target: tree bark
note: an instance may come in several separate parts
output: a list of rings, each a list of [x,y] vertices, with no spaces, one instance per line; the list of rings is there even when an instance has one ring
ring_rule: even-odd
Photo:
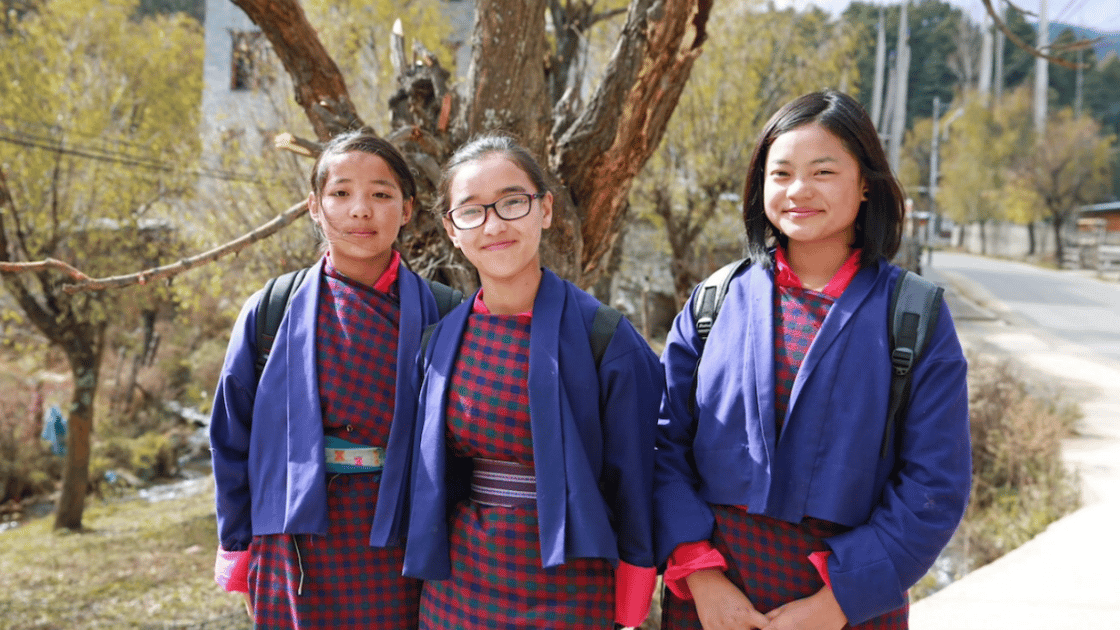
[[[553,169],[569,190],[580,220],[581,251],[578,273],[581,284],[593,283],[600,272],[600,263],[614,246],[627,206],[626,201],[634,178],[658,146],[706,36],[706,26],[712,4],[711,0],[668,2],[634,0],[631,4],[626,23],[603,80],[592,100],[572,126],[558,138],[552,161]]]
[[[362,127],[363,123],[352,103],[341,72],[322,44],[298,2],[294,0],[232,0],[262,30],[293,81],[296,102],[303,108],[319,140],[326,140],[345,131]]]
[[[548,54],[544,29],[546,0],[476,0],[476,18],[471,44],[472,57],[467,82],[469,91],[465,108],[465,126],[469,133],[493,130],[513,132],[524,146],[537,156],[545,156],[551,124],[551,110],[545,78],[545,62]]]
[[[94,402],[97,389],[105,325],[84,325],[81,329],[82,334],[72,331],[67,334],[68,340],[64,349],[71,366],[74,382],[67,428],[67,452],[60,493],[56,509],[54,529],[81,530],[85,498],[88,488],[91,437],[94,412]]]

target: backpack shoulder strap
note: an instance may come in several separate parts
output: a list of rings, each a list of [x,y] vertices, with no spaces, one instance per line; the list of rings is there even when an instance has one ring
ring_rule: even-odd
[[[743,268],[750,264],[750,258],[744,258],[728,264],[722,267],[710,275],[702,284],[693,302],[692,307],[696,330],[702,341],[706,340],[725,298],[731,279]]]
[[[428,285],[436,301],[440,318],[444,317],[451,310],[462,302],[464,298],[463,292],[442,283],[425,278],[424,280]]]
[[[442,283],[424,278],[435,298],[440,319],[447,315],[452,309],[462,303],[464,299],[463,292]],[[421,358],[425,353],[430,339],[438,322],[434,322],[425,327],[421,337],[420,352]]]
[[[602,359],[617,327],[623,316],[621,312],[605,304],[600,304],[596,311],[589,336],[596,369],[600,366]]]
[[[936,327],[944,290],[929,280],[909,271],[904,270],[898,278],[891,296],[888,325],[890,340],[892,375],[887,421],[881,452],[881,457],[886,455],[891,438],[892,429],[898,417],[905,411],[908,401],[912,367],[924,351],[932,330]]]
[[[694,413],[695,409],[699,364],[707,338],[725,298],[732,278],[742,269],[750,265],[750,258],[743,258],[725,265],[714,272],[704,280],[697,292],[692,303],[692,312],[694,320],[695,330],[700,338],[699,355],[693,370],[692,388],[689,404],[690,412]]]
[[[306,267],[271,279],[266,284],[262,292],[256,315],[257,358],[255,364],[257,380],[261,376],[281,321],[297,288],[302,284],[310,267]]]

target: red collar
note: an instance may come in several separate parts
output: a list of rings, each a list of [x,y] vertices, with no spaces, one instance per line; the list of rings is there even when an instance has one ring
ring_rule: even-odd
[[[861,250],[856,248],[851,255],[834,275],[823,289],[823,293],[835,299],[841,295],[859,270]],[[794,288],[804,288],[802,281],[791,268],[783,249],[779,246],[775,252],[776,284],[781,287]]]
[[[398,250],[392,250],[392,256],[389,265],[372,286],[373,289],[383,293],[388,293],[393,285],[398,280],[401,260],[401,256]],[[332,272],[341,275],[332,264],[329,251],[325,255],[325,263],[324,268],[328,273]]]
[[[480,314],[492,314],[483,301],[483,292],[481,289],[475,296],[472,306],[472,312]],[[525,316],[532,317],[532,310],[531,310],[516,314],[516,316]]]

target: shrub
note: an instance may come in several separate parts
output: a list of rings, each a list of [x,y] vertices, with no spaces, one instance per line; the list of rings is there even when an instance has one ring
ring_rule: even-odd
[[[912,600],[920,599],[975,568],[991,562],[1031,539],[1053,522],[1080,506],[1080,486],[1077,476],[1062,463],[1061,441],[1072,434],[1081,414],[1077,406],[1063,403],[1061,392],[1049,390],[1022,378],[1008,362],[970,356],[969,381],[973,472],[970,502],[958,531],[935,566],[911,592]]]

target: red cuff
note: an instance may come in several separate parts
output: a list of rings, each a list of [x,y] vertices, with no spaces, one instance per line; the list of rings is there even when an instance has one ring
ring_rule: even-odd
[[[689,543],[683,543],[677,546],[668,560],[663,579],[666,586],[675,595],[684,601],[692,601],[692,595],[686,581],[688,576],[699,570],[717,568],[722,571],[728,568],[727,560],[707,540]]]
[[[825,585],[831,590],[831,582],[828,570],[828,560],[831,555],[831,551],[818,551],[810,554],[808,558],[817,570]]]
[[[615,591],[616,605],[615,622],[627,627],[636,627],[642,624],[648,615],[656,582],[657,571],[655,567],[639,567],[620,561],[615,572]]]
[[[225,591],[248,593],[248,568],[250,556],[249,551],[226,551],[220,548],[217,552],[215,564],[215,580]]]

